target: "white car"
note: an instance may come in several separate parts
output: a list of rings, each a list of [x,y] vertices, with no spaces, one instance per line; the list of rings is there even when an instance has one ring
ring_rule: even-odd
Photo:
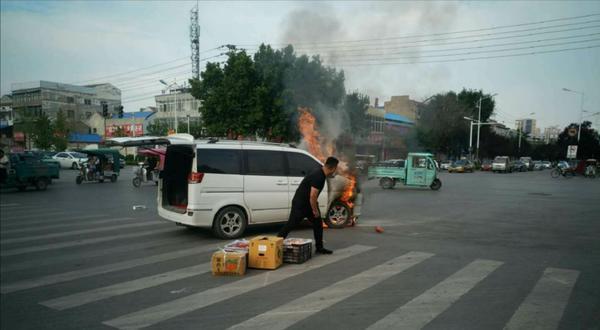
[[[133,146],[167,144],[164,167],[160,176],[157,202],[159,216],[178,224],[193,227],[210,228],[216,236],[226,239],[236,238],[242,235],[248,226],[261,224],[285,222],[288,218],[292,199],[298,186],[305,175],[322,166],[321,162],[307,152],[287,145],[246,141],[211,140],[195,141],[191,135],[177,134],[165,137],[114,138],[109,140],[109,144],[124,146]],[[319,206],[322,216],[327,224],[334,227],[343,227],[360,214],[361,196],[353,191],[356,198],[352,203],[342,202],[340,198],[348,181],[345,177],[338,175],[328,181],[319,197]]]
[[[60,163],[61,168],[65,168],[78,169],[80,163],[87,161],[87,155],[81,153],[73,152],[60,152],[55,155],[52,158]]]

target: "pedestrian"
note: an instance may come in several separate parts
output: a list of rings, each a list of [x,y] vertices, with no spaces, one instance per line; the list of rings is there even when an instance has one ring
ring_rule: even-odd
[[[334,177],[339,161],[333,157],[329,157],[321,168],[317,169],[306,176],[304,178],[297,189],[293,198],[291,210],[289,218],[287,222],[277,235],[280,237],[286,238],[290,231],[306,218],[312,222],[315,242],[316,244],[316,252],[322,254],[331,254],[334,252],[323,247],[323,229],[322,220],[318,204],[318,197],[324,186],[327,177]]]
[[[2,149],[0,149],[0,183],[6,183],[10,162],[8,158]]]

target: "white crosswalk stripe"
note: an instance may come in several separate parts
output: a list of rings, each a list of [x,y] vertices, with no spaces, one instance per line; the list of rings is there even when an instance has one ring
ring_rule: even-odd
[[[154,221],[150,222],[142,222],[123,224],[98,228],[84,229],[81,230],[67,231],[56,233],[42,235],[3,239],[0,241],[2,245],[26,242],[32,241],[36,241],[45,239],[65,237],[84,234],[95,233],[100,233],[108,231],[141,227],[149,227],[159,225],[165,225],[161,222]],[[120,218],[117,220],[132,220],[132,218]]]
[[[363,272],[297,299],[286,304],[234,326],[229,329],[284,329],[300,321],[357,293],[375,285],[433,256],[433,254],[418,252],[411,252]]]
[[[367,329],[391,329],[396,328],[401,325],[401,329],[420,329],[440,314],[483,279],[500,266],[502,262],[487,260],[476,260],[444,280],[386,316]]]
[[[2,222],[4,223],[14,221],[20,221],[32,218],[37,218],[42,217],[46,218],[50,216],[54,217],[62,215],[69,215],[74,212],[68,211],[47,211],[49,210],[43,211],[38,211],[21,214],[8,214],[2,216]]]
[[[211,263],[205,263],[203,264],[184,268],[125,282],[83,292],[77,293],[67,296],[41,302],[42,305],[58,310],[62,310],[80,306],[97,301],[145,289],[178,280],[210,272],[211,268]]]
[[[2,235],[6,235],[35,232],[47,230],[51,230],[65,228],[70,228],[74,226],[99,225],[105,224],[109,224],[115,222],[120,222],[127,219],[134,219],[132,218],[108,218],[110,219],[102,218],[104,219],[90,220],[84,222],[76,223],[69,223],[53,224],[42,226],[32,226],[24,228],[14,229],[2,229],[1,232]],[[95,215],[84,218],[85,219],[94,218],[98,218],[98,215]]]
[[[81,246],[122,239],[131,238],[135,238],[164,232],[173,231],[173,227],[159,229],[146,231],[125,234],[113,235],[104,237],[100,237],[57,243],[46,244],[20,248],[10,249],[2,249],[0,252],[0,256],[4,257],[9,256],[19,255],[27,253],[38,252],[59,249],[69,247]]]
[[[129,269],[140,266],[152,264],[160,262],[189,256],[214,250],[219,245],[214,244],[198,247],[170,252],[147,257],[124,261],[116,263],[104,265],[62,273],[45,276],[38,278],[31,279],[5,284],[0,287],[0,293],[4,294],[43,286],[55,284],[87,277]]]
[[[15,222],[1,225],[2,231],[13,228],[23,229],[38,228],[37,225],[57,224],[61,224],[63,223],[68,224],[73,223],[73,220],[81,220],[97,218],[106,217],[102,214],[89,214],[85,215],[80,215],[65,217],[59,217],[51,219],[45,218],[41,220],[35,221],[19,222]]]
[[[579,274],[578,271],[566,269],[547,268],[531,292],[517,310],[512,317],[504,329],[511,330],[553,329],[557,329],[563,313]]]
[[[137,329],[153,325],[157,323],[225,300],[253,290],[259,289],[303,273],[312,270],[331,264],[335,262],[372,249],[375,247],[354,245],[347,248],[336,251],[334,255],[320,257],[316,258],[305,264],[295,265],[287,265],[275,271],[267,271],[259,275],[248,277],[232,283],[217,287],[145,309],[104,322],[104,324],[120,329]]]

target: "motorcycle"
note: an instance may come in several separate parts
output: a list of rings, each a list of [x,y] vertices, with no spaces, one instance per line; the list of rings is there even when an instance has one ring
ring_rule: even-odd
[[[155,168],[156,169],[149,170],[147,164],[143,163],[138,163],[138,167],[134,171],[135,176],[132,180],[133,187],[139,188],[143,182],[154,182],[158,186],[159,170]]]

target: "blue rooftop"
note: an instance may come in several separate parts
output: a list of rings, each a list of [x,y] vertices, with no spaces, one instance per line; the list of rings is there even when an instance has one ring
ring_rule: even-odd
[[[118,114],[113,114],[112,119],[133,119],[131,118],[140,119],[144,119],[154,113],[151,111],[146,111],[142,112],[138,111],[136,112],[125,112],[123,113],[123,117],[121,118],[118,117]]]
[[[96,134],[86,134],[74,133],[70,133],[69,136],[69,142],[74,143],[98,143],[102,142],[102,138],[100,135]]]
[[[386,113],[384,117],[386,121],[387,120],[388,120],[401,123],[410,124],[414,124],[414,121],[413,121],[402,115],[391,113]]]

